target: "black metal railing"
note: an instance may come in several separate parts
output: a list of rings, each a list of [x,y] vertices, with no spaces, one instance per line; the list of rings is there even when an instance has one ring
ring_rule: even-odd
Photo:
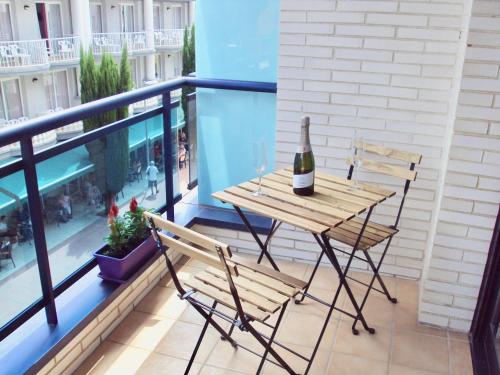
[[[174,218],[174,206],[178,198],[174,196],[172,149],[171,134],[172,127],[171,110],[180,103],[171,101],[171,91],[187,86],[193,87],[267,93],[276,93],[276,83],[207,79],[183,77],[81,105],[43,117],[30,120],[16,127],[1,129],[0,134],[0,148],[19,141],[21,146],[21,157],[0,167],[0,179],[23,170],[35,249],[42,293],[41,297],[0,328],[0,342],[35,314],[45,308],[48,324],[57,324],[57,313],[55,298],[67,289],[97,265],[92,257],[78,269],[54,286],[50,265],[38,176],[36,167],[38,163],[96,140],[102,137],[159,115],[163,115],[163,169],[165,173],[165,206],[154,208],[161,213],[166,212],[169,219]],[[155,96],[162,96],[161,106],[75,137],[37,152],[33,146],[33,137],[51,130]]]

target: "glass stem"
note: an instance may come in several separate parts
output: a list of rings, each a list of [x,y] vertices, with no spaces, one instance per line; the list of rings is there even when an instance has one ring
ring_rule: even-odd
[[[357,187],[359,186],[359,182],[358,178],[359,168],[356,164],[355,166],[355,170],[354,172],[355,176],[354,181],[354,186]]]
[[[259,184],[258,193],[261,194],[262,192],[262,173],[260,173],[259,176]]]

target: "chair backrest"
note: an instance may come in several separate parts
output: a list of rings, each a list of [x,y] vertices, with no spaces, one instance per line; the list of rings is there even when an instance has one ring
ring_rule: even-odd
[[[365,154],[373,154],[386,157],[392,159],[402,161],[409,163],[409,168],[406,168],[385,163],[366,158],[361,159],[361,168],[367,170],[401,178],[408,181],[412,181],[416,180],[417,172],[413,170],[416,164],[420,164],[422,157],[422,155],[377,145],[366,143],[355,145],[359,148],[363,147]],[[348,158],[347,162],[350,166],[349,178],[352,172],[354,162],[352,158]]]
[[[237,277],[238,273],[236,265],[229,259],[232,255],[228,245],[167,220],[157,215],[150,212],[144,212],[144,215],[152,225],[154,238],[161,242],[161,244],[192,258],[224,271],[226,271],[226,264],[228,271],[233,275]],[[161,229],[171,233],[178,238],[171,237],[156,230]],[[184,240],[192,244],[183,242]]]
[[[406,168],[389,164],[365,158],[361,158],[361,168],[374,172],[401,178],[405,180],[403,194],[393,228],[397,228],[409,188],[411,182],[416,180],[417,173],[414,169],[417,164],[420,164],[422,158],[422,154],[418,154],[386,147],[363,142],[362,144],[356,144],[357,148],[363,147],[365,154],[373,154],[386,157],[390,159],[407,162],[410,166]],[[351,179],[354,167],[353,159],[349,158],[347,161],[350,166],[349,170],[348,179]]]

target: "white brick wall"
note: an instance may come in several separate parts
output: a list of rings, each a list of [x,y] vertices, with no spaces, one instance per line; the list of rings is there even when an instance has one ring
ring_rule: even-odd
[[[493,1],[474,1],[473,6],[461,88],[459,96],[456,121],[454,126],[443,197],[432,255],[422,298],[421,313],[438,315],[446,326],[456,329],[468,330],[476,302],[500,199],[500,140],[495,132],[495,124],[500,121],[500,113],[495,109],[494,100],[500,89],[500,78],[498,74],[500,65],[500,3]],[[446,290],[447,299],[435,299],[429,293]],[[443,278],[444,273],[449,273],[450,279]]]
[[[282,0],[281,37],[278,88],[277,160],[280,167],[291,163],[298,138],[300,118],[303,114],[311,115],[311,130],[317,167],[321,170],[346,176],[347,168],[344,161],[349,152],[351,138],[354,128],[361,129],[363,136],[371,141],[424,154],[423,164],[418,168],[419,178],[412,188],[401,222],[401,232],[395,240],[383,270],[390,273],[416,278],[420,276],[431,229],[430,223],[437,201],[436,191],[443,157],[444,138],[451,123],[450,117],[452,88],[458,86],[458,80],[454,80],[459,66],[457,57],[464,7],[461,2],[430,1],[426,3],[405,1],[345,1],[299,2]],[[314,259],[318,253],[311,236],[300,235],[305,238],[295,245],[303,254],[293,252],[297,258]],[[394,199],[377,209],[375,218],[382,223],[392,223],[398,202]],[[385,183],[401,192],[402,181],[366,174],[361,177],[376,183]],[[284,233],[278,231],[277,238],[290,238],[293,228]]]
[[[492,1],[475,1],[472,19],[470,0],[388,1],[302,1],[282,0],[281,5],[276,158],[278,168],[291,163],[298,138],[300,119],[305,113],[311,117],[311,135],[318,169],[340,175],[346,175],[345,157],[349,155],[350,141],[355,127],[370,141],[424,154],[423,162],[418,168],[418,179],[412,186],[401,222],[401,229],[385,262],[383,272],[415,278],[427,277],[423,280],[420,308],[420,321],[464,330],[468,328],[482,273],[500,194],[500,137],[500,79],[500,17],[500,5]],[[276,247],[282,255],[307,260],[316,259],[318,251],[310,236],[288,229],[277,233],[277,239],[293,241]],[[377,209],[375,219],[383,223],[392,223],[398,200],[393,199]],[[364,173],[361,178],[400,190],[401,182]]]

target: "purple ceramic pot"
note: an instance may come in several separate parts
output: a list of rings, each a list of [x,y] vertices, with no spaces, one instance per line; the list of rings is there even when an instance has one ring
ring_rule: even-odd
[[[120,259],[104,255],[98,251],[93,254],[96,259],[101,272],[98,276],[106,280],[123,283],[149,259],[155,253],[157,246],[155,241],[152,236],[150,236],[126,256]]]

